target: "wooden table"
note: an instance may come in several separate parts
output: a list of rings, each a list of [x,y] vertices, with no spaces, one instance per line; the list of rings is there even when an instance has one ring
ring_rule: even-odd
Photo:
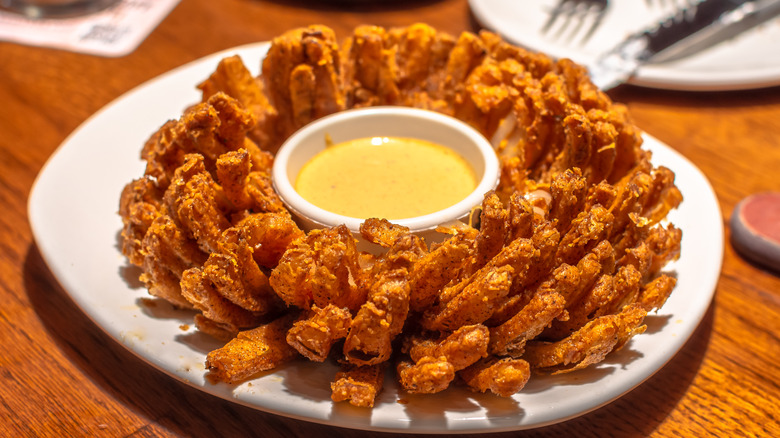
[[[400,27],[419,20],[451,34],[477,29],[465,0],[366,2],[351,9],[331,2],[227,0],[183,0],[136,51],[124,57],[111,59],[0,42],[0,240],[0,432],[3,436],[289,436],[350,437],[387,435],[341,429],[274,416],[213,397],[179,383],[141,361],[101,332],[70,299],[48,270],[33,239],[27,217],[27,198],[37,173],[58,145],[94,112],[133,87],[186,62],[229,47],[269,39],[289,29],[314,23],[327,24],[343,37],[361,23]],[[747,263],[728,243],[728,220],[738,200],[755,192],[780,189],[780,88],[741,92],[691,93],[624,87],[610,93],[615,100],[626,103],[638,125],[691,160],[706,174],[715,189],[726,226],[725,260],[713,303],[693,336],[669,364],[635,390],[607,406],[568,422],[525,432],[522,436],[780,436],[780,341],[780,276]]]

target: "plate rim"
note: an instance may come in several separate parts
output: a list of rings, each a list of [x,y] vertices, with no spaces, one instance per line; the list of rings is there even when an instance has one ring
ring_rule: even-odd
[[[717,210],[718,216],[709,219],[710,225],[719,231],[715,240],[720,245],[709,257],[716,262],[709,268],[710,275],[706,278],[703,296],[696,296],[695,312],[688,314],[687,329],[677,340],[672,350],[666,349],[664,357],[657,357],[648,368],[652,370],[630,380],[630,385],[624,385],[619,393],[601,397],[598,403],[585,403],[582,407],[563,415],[538,414],[538,421],[491,425],[489,419],[469,420],[444,418],[444,430],[441,421],[429,424],[424,421],[372,418],[382,414],[380,405],[366,415],[355,417],[349,409],[334,409],[329,400],[319,400],[329,405],[329,415],[313,417],[300,410],[292,411],[272,406],[259,406],[236,392],[243,386],[225,389],[226,385],[206,385],[198,382],[189,374],[145,353],[139,341],[111,326],[107,315],[98,313],[104,304],[96,304],[89,291],[80,290],[76,280],[83,280],[71,272],[73,260],[62,260],[61,247],[63,242],[54,240],[57,234],[45,217],[58,209],[60,204],[45,195],[55,192],[56,173],[74,170],[68,167],[68,154],[93,150],[96,146],[79,143],[87,140],[104,120],[124,110],[130,100],[142,93],[149,93],[169,81],[184,76],[192,76],[194,70],[201,71],[213,70],[220,58],[233,53],[262,56],[270,43],[262,42],[227,49],[191,62],[148,81],[122,95],[89,118],[56,149],[41,169],[32,187],[28,202],[28,216],[34,239],[47,266],[67,294],[85,314],[90,319],[111,338],[145,362],[168,375],[199,390],[226,400],[276,415],[322,424],[361,430],[434,434],[514,431],[535,428],[566,421],[597,409],[621,397],[649,378],[677,354],[702,320],[712,300],[719,275],[723,256],[723,227],[715,193],[703,173],[692,163],[668,146],[648,135],[644,135],[646,147],[654,153],[689,167],[686,174],[706,189],[701,198]],[[526,398],[522,390],[513,400]],[[137,156],[143,144],[134,144]],[[115,235],[111,235],[109,244],[115,245]],[[154,129],[158,128],[166,120],[159,120]],[[142,174],[134,174],[130,178],[137,178]],[[185,84],[194,89],[195,83]],[[139,291],[133,291],[133,300]],[[684,193],[688,188],[681,187]],[[672,296],[680,293],[678,289]],[[193,102],[181,102],[185,105]]]

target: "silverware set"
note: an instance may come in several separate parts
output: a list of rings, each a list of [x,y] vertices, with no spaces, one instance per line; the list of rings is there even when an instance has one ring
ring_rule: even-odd
[[[652,1],[654,6],[665,7],[672,3],[672,8],[662,11],[663,18],[655,24],[618,39],[612,47],[605,47],[596,58],[587,64],[593,83],[602,89],[608,89],[625,82],[638,71],[641,65],[651,62],[667,62],[686,57],[728,40],[767,21],[780,16],[780,0],[646,0],[648,4]],[[607,0],[559,0],[549,13],[549,17],[541,32],[569,44],[584,44],[597,29],[608,6]]]

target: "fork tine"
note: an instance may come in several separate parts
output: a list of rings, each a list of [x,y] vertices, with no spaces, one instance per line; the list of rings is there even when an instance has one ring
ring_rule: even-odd
[[[584,2],[580,2],[573,8],[571,16],[577,16],[578,18],[572,29],[570,29],[569,34],[567,40],[571,41],[575,41],[576,37],[581,31],[584,25],[593,6]]]
[[[580,44],[584,44],[588,41],[602,21],[606,5],[606,0],[558,0],[555,6],[549,10],[549,17],[540,31],[544,34],[548,34],[555,39],[564,39],[568,41],[575,41]]]
[[[552,27],[564,11],[570,5],[571,1],[569,0],[559,0],[557,4],[550,10],[550,14],[548,19],[542,28],[542,33],[547,33]]]
[[[550,26],[542,32],[551,32],[554,39],[566,38],[567,31],[571,26],[573,21],[579,22],[578,17],[578,8],[581,4],[581,0],[560,0],[559,3],[551,13]]]
[[[591,7],[593,19],[590,26],[585,34],[580,40],[580,45],[587,43],[595,32],[597,28],[599,28],[605,14],[604,8],[594,4]]]

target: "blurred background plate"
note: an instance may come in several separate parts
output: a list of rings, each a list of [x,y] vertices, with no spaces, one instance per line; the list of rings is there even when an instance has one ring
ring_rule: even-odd
[[[655,0],[642,1],[634,0],[611,0],[600,23],[590,38],[585,43],[571,42],[542,32],[550,11],[560,0],[469,0],[470,7],[477,21],[487,29],[496,32],[509,41],[532,50],[543,52],[555,58],[568,58],[587,66],[600,54],[610,49],[629,34],[648,28],[671,14],[674,2]],[[731,40],[718,44],[689,57],[671,61],[643,66],[628,83],[641,86],[665,89],[707,91],[749,89],[780,85],[780,50],[775,42],[780,38],[780,17],[775,17],[766,22],[743,33]]]

